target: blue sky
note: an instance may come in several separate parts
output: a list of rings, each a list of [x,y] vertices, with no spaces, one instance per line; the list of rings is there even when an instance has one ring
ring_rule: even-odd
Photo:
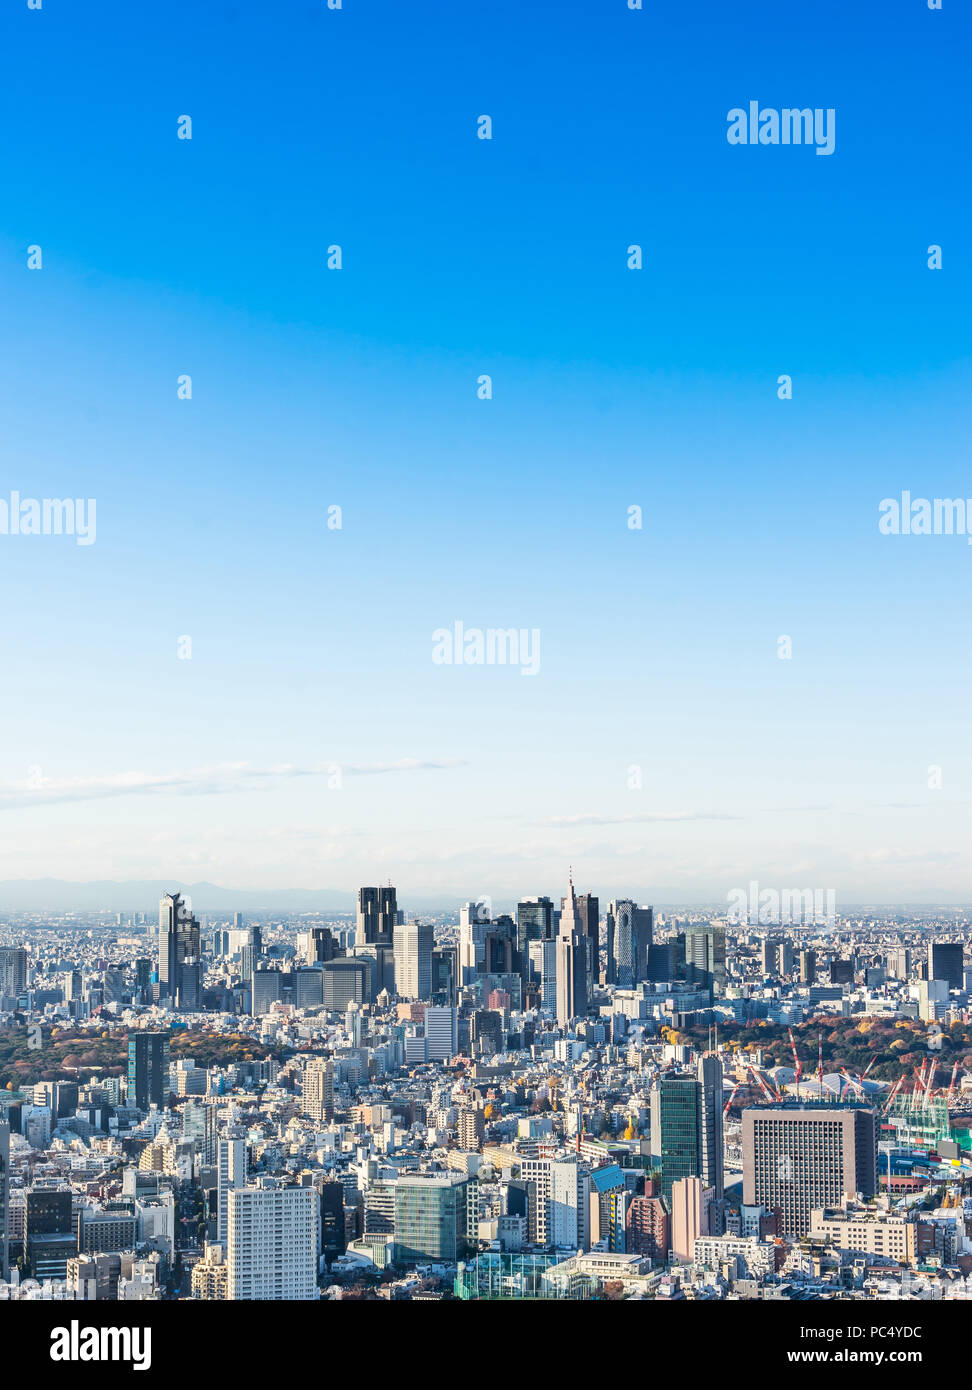
[[[964,537],[881,537],[877,504],[886,496],[969,497],[969,116],[962,96],[972,20],[956,0],[794,4],[512,3],[213,4],[193,16],[167,6],[44,2],[41,12],[9,5],[0,22],[4,50],[0,496],[97,498],[97,541],[0,535],[7,740],[0,758],[0,876],[208,878],[231,887],[348,887],[392,877],[403,900],[559,891],[570,860],[579,886],[609,896],[717,898],[741,884],[836,887],[839,902],[969,900],[969,550]],[[432,664],[432,632],[455,622],[541,630],[541,672]],[[726,112],[749,104],[836,109],[836,151],[728,145]],[[926,268],[929,244],[943,245],[944,270]],[[793,400],[776,399],[779,374],[793,376]],[[625,267],[631,243],[643,246],[644,270]],[[43,247],[43,270],[26,269],[28,246]],[[475,138],[479,115],[492,116],[493,140]],[[193,400],[176,399],[181,373],[192,374]],[[493,377],[493,400],[476,398],[480,374]],[[628,506],[643,507],[643,530],[627,529]],[[328,271],[326,247],[337,243],[344,268]],[[175,138],[181,115],[192,116],[192,141]],[[345,767],[339,790],[318,770]]]

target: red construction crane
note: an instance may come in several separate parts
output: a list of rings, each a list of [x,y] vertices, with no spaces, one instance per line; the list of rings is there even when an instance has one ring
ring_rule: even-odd
[[[788,1033],[794,1060],[795,1068],[795,1079],[796,1095],[799,1100],[799,1092],[800,1082],[802,1075],[802,1064],[797,1053],[796,1045],[793,1035],[792,1028],[788,1028]]]

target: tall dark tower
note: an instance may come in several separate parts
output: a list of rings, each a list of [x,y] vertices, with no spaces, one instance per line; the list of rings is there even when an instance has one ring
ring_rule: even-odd
[[[195,1009],[199,1007],[199,990],[200,926],[179,893],[165,893],[160,900],[159,927],[159,998],[169,997],[177,1008]]]

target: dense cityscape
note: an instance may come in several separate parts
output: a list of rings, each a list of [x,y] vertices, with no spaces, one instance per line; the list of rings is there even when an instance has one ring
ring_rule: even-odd
[[[560,895],[526,898],[504,910],[483,897],[447,914],[403,910],[392,884],[360,888],[356,913],[206,913],[172,890],[153,911],[12,913],[0,929],[0,1300],[946,1300],[972,1297],[972,969],[963,950],[972,921],[958,909],[838,911],[818,894],[782,894],[782,904],[663,910],[577,891],[569,869]]]

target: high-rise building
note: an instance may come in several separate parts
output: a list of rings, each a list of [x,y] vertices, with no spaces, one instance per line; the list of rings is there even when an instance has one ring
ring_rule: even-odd
[[[28,958],[26,949],[21,947],[0,946],[0,998],[17,998],[27,988]]]
[[[713,923],[690,923],[685,927],[684,940],[685,962],[690,978],[697,984],[710,989],[715,994],[722,994],[725,988],[726,974],[726,943],[725,926]]]
[[[217,1159],[217,1138],[216,1111],[215,1105],[202,1101],[190,1101],[183,1106],[181,1111],[184,1137],[194,1140],[196,1149],[204,1165],[211,1166],[215,1164]]]
[[[245,1186],[248,1174],[248,1152],[245,1140],[238,1138],[219,1139],[218,1146],[217,1198],[217,1240],[225,1249],[227,1245],[229,1201],[230,1193]]]
[[[723,1066],[718,1054],[702,1054],[697,1063],[697,1075],[700,1086],[700,1155],[701,1159],[700,1174],[704,1187],[712,1191],[714,1202],[718,1204],[716,1222],[710,1222],[710,1234],[721,1234],[722,1205],[724,1196],[723,1087]],[[720,1229],[712,1230],[712,1224],[718,1225]]]
[[[696,1076],[687,1072],[663,1074],[655,1080],[650,1097],[650,1146],[652,1156],[660,1170],[661,1195],[670,1203],[672,1184],[683,1177],[702,1176],[702,1086]]]
[[[877,1118],[873,1109],[831,1106],[812,1107],[784,1106],[749,1109],[742,1113],[743,1204],[781,1211],[780,1231],[783,1236],[808,1234],[813,1210],[839,1207],[844,1198],[871,1197],[877,1190]]]
[[[463,1175],[452,1173],[416,1173],[400,1177],[395,1186],[395,1243],[397,1256],[404,1263],[437,1262],[453,1264],[464,1258],[476,1217],[470,1181]]]
[[[458,1016],[456,1007],[444,1006],[431,1006],[425,1009],[425,1032],[428,1048],[429,1061],[447,1061],[458,1053]]]
[[[168,1106],[170,1093],[169,1080],[169,1033],[137,1031],[129,1034],[128,1043],[128,1098],[138,1109],[148,1110],[151,1104],[161,1108]]]
[[[322,966],[323,982],[323,1005],[328,1011],[346,1012],[349,1003],[353,1001],[358,1004],[369,1002],[373,996],[370,984],[372,965],[366,958],[343,957],[327,962]]]
[[[432,924],[413,921],[394,928],[394,960],[396,993],[404,999],[429,1000],[432,993],[432,955],[434,944],[434,930]]]
[[[159,914],[159,998],[169,998],[175,1008],[193,1011],[200,1007],[199,990],[200,926],[179,893],[164,893],[160,901]]]
[[[606,915],[607,961],[607,982],[628,990],[649,977],[648,964],[653,932],[653,908],[639,907],[631,899],[617,899],[609,903]]]
[[[368,945],[393,946],[393,935],[398,916],[396,890],[390,885],[383,887],[362,887],[358,892],[355,945]]]
[[[553,901],[548,897],[534,897],[519,902],[517,908],[517,944],[522,960],[528,958],[529,942],[554,939],[556,935],[555,913]]]
[[[478,1105],[464,1107],[459,1113],[457,1129],[458,1147],[464,1151],[481,1150],[485,1137],[485,1122],[483,1106]]]
[[[333,1063],[329,1060],[315,1058],[303,1069],[301,1085],[302,1110],[317,1124],[330,1123],[333,1117]]]
[[[963,944],[959,942],[930,942],[928,948],[929,979],[947,981],[949,990],[961,990],[963,986]]]
[[[689,1261],[693,1259],[695,1239],[709,1234],[708,1215],[708,1191],[700,1177],[685,1177],[673,1183],[671,1199],[671,1216],[672,1250],[680,1260]]]
[[[434,1004],[450,1006],[456,1003],[457,993],[457,952],[455,946],[439,946],[433,948],[431,958],[431,998]]]
[[[556,945],[557,1021],[562,1028],[568,1026],[571,1020],[585,1014],[588,1006],[587,949],[588,936],[580,918],[571,875],[569,882],[569,894],[564,900]]]
[[[10,1126],[5,1123],[0,1123],[0,1281],[6,1281],[9,1276],[9,1168]]]
[[[227,1248],[227,1300],[313,1300],[317,1295],[317,1264],[320,1247],[320,1199],[314,1187],[263,1186],[238,1188],[228,1193]]]
[[[816,951],[805,949],[800,952],[799,960],[800,964],[800,982],[813,984],[816,978],[817,958]]]
[[[582,931],[586,937],[586,970],[589,994],[599,977],[600,967],[599,901],[597,895],[588,894],[577,895],[575,900],[578,917]],[[563,911],[564,901],[561,905]]]

